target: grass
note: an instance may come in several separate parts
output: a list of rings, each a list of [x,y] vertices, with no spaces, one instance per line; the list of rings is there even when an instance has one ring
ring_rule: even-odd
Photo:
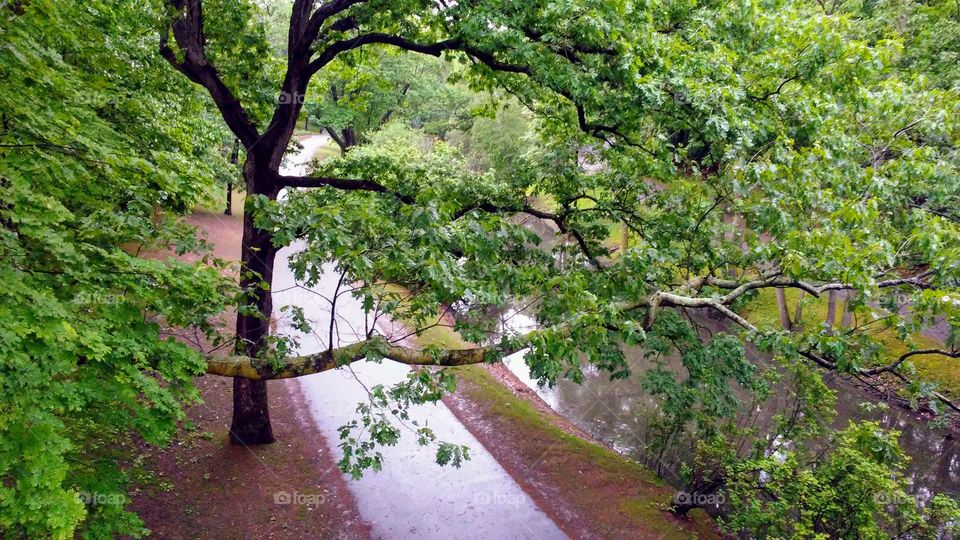
[[[323,161],[335,157],[340,157],[341,153],[340,149],[335,143],[328,143],[318,149],[314,155],[314,161]]]
[[[450,349],[465,349],[474,346],[466,341],[454,330],[448,326],[437,326],[432,326],[423,330],[417,335],[412,335],[411,338],[415,343],[421,347],[434,347]],[[404,298],[409,297],[412,293],[403,286],[391,283],[386,283],[379,286],[383,293],[394,295]],[[401,317],[399,321],[411,330],[417,326],[409,320],[405,320]]]
[[[960,364],[957,360],[939,355],[917,355],[910,359],[916,368],[918,374],[925,380],[937,383],[944,392],[952,396],[960,396]],[[918,333],[912,334],[909,339],[913,346],[899,338],[895,329],[887,327],[881,323],[875,323],[867,326],[862,326],[859,330],[880,343],[885,349],[885,363],[892,361],[913,349],[938,348],[943,346],[938,341]],[[780,328],[779,315],[774,289],[765,289],[760,291],[759,297],[750,303],[744,311],[744,316],[761,328],[771,329]],[[826,320],[827,306],[827,295],[822,295],[819,299],[809,295],[803,295],[804,304],[801,324],[809,328],[821,324]],[[787,304],[792,318],[800,293],[796,290],[790,289],[786,291]],[[839,325],[842,315],[843,303],[838,301],[835,325]]]
[[[294,136],[325,133],[325,128],[318,123],[314,122],[310,123],[305,129],[304,126],[305,122],[304,113],[301,113],[294,131]]]
[[[665,484],[644,466],[604,447],[571,434],[552,423],[545,421],[543,413],[528,401],[516,396],[482,366],[464,366],[456,369],[458,377],[473,384],[478,390],[475,394],[480,394],[498,416],[511,419],[519,426],[527,430],[534,430],[547,435],[559,445],[558,449],[566,453],[574,453],[582,455],[595,465],[608,471],[612,468],[622,469],[640,476],[644,482],[649,483],[659,488],[667,488]]]

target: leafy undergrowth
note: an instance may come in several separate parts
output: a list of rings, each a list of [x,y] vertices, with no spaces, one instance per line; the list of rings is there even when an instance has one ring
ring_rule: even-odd
[[[960,396],[960,364],[957,360],[939,355],[919,355],[910,357],[921,379],[937,383],[946,394],[953,396]],[[761,328],[772,329],[780,329],[779,314],[774,289],[765,289],[760,292],[758,297],[743,310],[744,316]],[[891,361],[911,350],[909,344],[899,339],[896,330],[878,323],[861,326],[858,331],[863,332],[881,343],[886,348],[886,361]],[[822,295],[819,299],[805,294],[801,324],[807,328],[822,324],[826,320],[827,308],[827,295]],[[909,337],[914,349],[942,348],[943,344],[920,333],[915,333]],[[800,294],[798,290],[786,290],[787,303],[792,318]],[[838,301],[835,325],[839,326],[841,321],[843,305],[842,301]]]

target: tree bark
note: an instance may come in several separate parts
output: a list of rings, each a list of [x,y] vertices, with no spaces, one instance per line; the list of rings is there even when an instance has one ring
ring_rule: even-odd
[[[324,128],[328,133],[333,141],[337,144],[340,149],[341,156],[345,155],[349,150],[351,148],[357,144],[357,137],[355,129],[351,126],[348,126],[342,130],[338,130],[332,127],[328,126]]]
[[[348,126],[342,130],[342,138],[345,144],[343,148],[343,153],[345,153],[351,148],[357,145],[358,140],[355,128],[351,125],[352,126]]]
[[[795,309],[793,320],[793,325],[802,327],[803,305],[803,300],[806,293],[801,289],[798,294],[798,298],[797,303]]]
[[[790,316],[786,300],[785,291],[783,288],[776,288],[776,297],[780,321],[783,328],[788,331],[793,331],[793,325]]]
[[[831,289],[828,294],[828,304],[825,323],[826,323],[827,328],[833,328],[835,321],[836,317],[837,297],[837,291]]]
[[[853,314],[850,303],[854,300],[853,296],[850,292],[846,292],[844,295],[845,300],[844,301],[843,308],[840,325],[845,328],[847,328],[851,326],[853,322]]]
[[[243,170],[248,194],[265,196],[275,201],[282,186],[278,175],[283,156],[296,126],[309,77],[305,70],[311,53],[308,44],[301,43],[288,52],[288,67],[278,98],[278,105],[268,128],[258,140],[256,146],[247,147],[247,158]],[[277,249],[274,245],[270,232],[256,228],[250,205],[245,205],[242,244],[240,286],[248,296],[248,306],[256,308],[238,311],[236,328],[237,336],[237,349],[252,358],[260,357],[268,344],[272,311],[272,280]],[[274,441],[269,415],[266,381],[234,382],[233,417],[230,438],[231,444],[268,444]],[[302,9],[306,9],[310,3],[298,4]],[[292,19],[291,28],[296,27],[296,21]]]
[[[257,314],[242,310],[238,312],[236,323],[237,342],[236,352],[253,358],[261,356],[267,344],[272,306],[272,291],[261,287],[261,283],[272,283],[276,251],[268,232],[255,227],[252,213],[247,210],[245,204],[241,259],[242,267],[240,286],[250,297],[250,305],[256,307]],[[274,441],[269,415],[266,381],[235,378],[234,384],[232,425],[230,431],[230,443],[247,445],[256,444],[268,444]]]
[[[224,214],[227,215],[232,215],[232,201],[233,181],[228,179],[226,191],[226,206]],[[233,147],[230,158],[230,163],[234,166],[238,165],[239,151],[240,140],[235,138]]]

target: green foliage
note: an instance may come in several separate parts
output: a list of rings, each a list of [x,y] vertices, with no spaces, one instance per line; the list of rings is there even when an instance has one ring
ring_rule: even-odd
[[[197,353],[161,332],[161,328],[187,327],[210,328],[206,321],[225,307],[222,279],[216,267],[140,257],[141,250],[174,248],[181,252],[198,247],[193,234],[169,218],[196,203],[224,161],[211,151],[223,134],[210,123],[213,117],[191,89],[164,68],[152,42],[141,38],[161,20],[162,12],[121,2],[56,2],[39,0],[0,5],[0,254],[0,536],[7,538],[72,538],[77,530],[89,538],[146,534],[138,518],[126,510],[129,463],[139,441],[157,445],[167,440],[183,417],[180,404],[198,398],[191,379],[205,369]]]
[[[496,109],[491,117],[481,116],[475,119],[469,130],[464,134],[463,149],[470,159],[474,168],[481,171],[490,170],[499,178],[509,178],[514,177],[528,166],[526,160],[533,151],[532,147],[536,142],[526,117],[530,113],[515,103],[509,102]]]
[[[413,406],[428,403],[437,403],[443,396],[455,390],[456,378],[447,370],[432,371],[425,369],[418,369],[409,373],[406,380],[389,388],[379,385],[372,387],[369,391],[369,401],[358,405],[356,411],[359,418],[339,427],[340,445],[343,455],[337,465],[354,479],[360,478],[366,470],[380,471],[384,456],[375,449],[379,446],[392,446],[397,444],[403,428],[414,433],[420,446],[434,445],[436,449],[436,462],[440,465],[451,465],[459,468],[463,461],[470,459],[467,446],[437,440],[433,430],[410,418],[409,409]]]
[[[878,304],[889,310],[885,322],[908,349],[910,335],[935,321],[948,327],[947,348],[956,346],[960,319],[955,308],[960,280],[960,173],[957,147],[960,111],[951,45],[958,33],[951,3],[749,1],[736,3],[671,1],[649,4],[585,0],[569,2],[487,0],[436,7],[418,2],[365,2],[345,14],[346,31],[330,25],[333,38],[349,38],[355,32],[385,33],[418,43],[437,43],[469,88],[511,98],[506,109],[498,110],[493,100],[474,100],[476,117],[460,145],[437,142],[399,123],[374,134],[386,111],[404,101],[406,55],[368,47],[344,55],[321,76],[326,89],[343,88],[314,114],[337,129],[360,125],[367,143],[320,167],[317,175],[375,180],[387,193],[326,189],[293,193],[281,204],[267,204],[258,222],[272,231],[279,245],[301,236],[308,246],[294,261],[298,276],[314,283],[325,263],[334,263],[354,282],[368,284],[357,292],[370,310],[376,308],[423,331],[449,306],[462,336],[474,342],[515,342],[488,315],[520,303],[534,316],[538,330],[528,337],[526,361],[534,378],[548,385],[563,377],[579,382],[589,367],[622,379],[632,374],[623,354],[624,344],[640,347],[654,366],[641,375],[645,388],[661,400],[663,443],[702,436],[697,462],[687,471],[703,485],[728,482],[746,516],[732,518],[731,527],[776,535],[818,533],[837,517],[836,534],[868,535],[879,505],[846,508],[855,489],[894,492],[902,487],[894,433],[874,434],[883,456],[862,451],[867,429],[856,425],[826,441],[834,398],[809,360],[849,374],[893,361],[886,346],[860,327],[844,333],[823,325],[791,333],[762,330],[724,309],[741,307],[751,295],[724,280],[766,288],[774,278],[789,288],[834,283],[855,293],[854,311],[865,318]],[[775,416],[770,435],[738,425],[739,399],[762,404],[769,396],[767,381],[789,379],[794,409]],[[392,444],[397,433],[381,424],[388,416],[372,409],[361,411],[373,438],[343,464],[355,474],[377,464],[375,444]],[[727,325],[703,340],[690,310],[710,307],[746,329],[738,335]],[[437,386],[402,386],[379,407],[436,399]],[[765,498],[748,499],[743,475],[760,465],[771,470]],[[936,408],[936,386],[918,380],[899,389],[916,404]],[[743,356],[749,345],[784,362],[779,370],[759,373]],[[860,486],[835,486],[845,461],[864,475]],[[882,281],[921,274],[923,286],[881,286]],[[627,230],[623,249],[609,249],[611,224]],[[804,515],[807,498],[824,504],[824,517]],[[383,284],[399,284],[412,295],[381,294]],[[763,505],[783,500],[799,509],[797,515]],[[900,515],[911,524],[927,519],[905,507]],[[665,368],[667,354],[679,354],[679,372]],[[823,464],[812,458],[821,443],[830,447]],[[798,524],[797,530],[776,527],[787,516]],[[664,297],[683,311],[656,308]],[[912,375],[907,363],[895,367],[902,376]]]
[[[451,130],[469,128],[471,119],[466,108],[472,94],[461,85],[447,83],[451,76],[451,66],[445,62],[413,53],[404,53],[383,49],[371,49],[343,55],[332,65],[323,71],[314,82],[311,95],[317,97],[308,102],[305,108],[310,119],[323,125],[344,149],[365,141],[374,132],[391,120],[402,121],[443,139]]]
[[[905,459],[897,443],[898,433],[882,430],[875,422],[854,423],[832,435],[828,443],[814,453],[782,444],[775,451],[735,464],[728,473],[727,489],[730,496],[731,513],[724,519],[724,525],[731,531],[748,530],[761,537],[792,538],[887,538],[907,535],[912,538],[942,538],[944,534],[956,534],[960,509],[955,501],[938,495],[919,510],[917,501],[906,493],[907,480],[901,472]]]

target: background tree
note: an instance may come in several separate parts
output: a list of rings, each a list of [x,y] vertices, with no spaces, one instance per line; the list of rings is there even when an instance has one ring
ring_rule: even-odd
[[[469,117],[464,116],[470,97],[469,91],[459,86],[447,83],[452,67],[447,63],[431,57],[385,49],[362,49],[349,54],[344,54],[321,73],[312,90],[320,101],[306,105],[307,118],[319,123],[331,136],[343,153],[364,140],[371,133],[393,119],[424,127],[430,132],[442,137],[452,129],[468,127]]]

